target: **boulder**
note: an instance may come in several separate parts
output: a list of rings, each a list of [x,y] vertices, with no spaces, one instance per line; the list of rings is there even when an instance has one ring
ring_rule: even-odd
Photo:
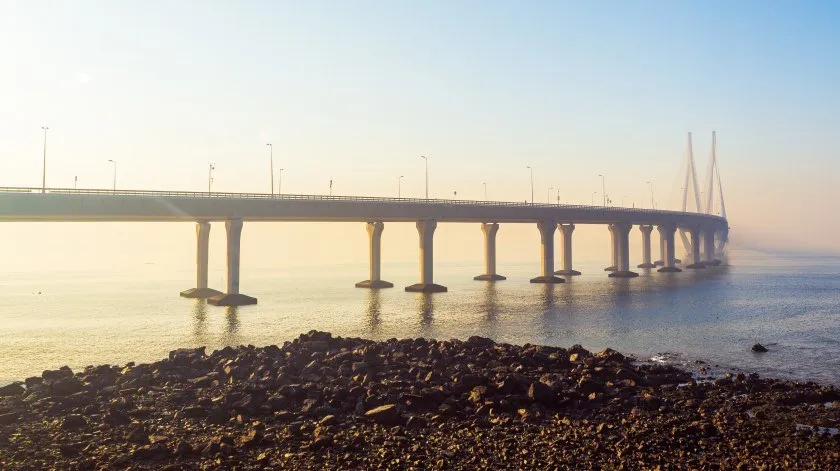
[[[750,350],[753,352],[761,353],[768,352],[768,349],[761,344],[757,343],[752,346]]]
[[[400,415],[396,405],[394,404],[386,404],[367,411],[365,413],[365,417],[377,423],[385,425],[397,425],[400,421]]]

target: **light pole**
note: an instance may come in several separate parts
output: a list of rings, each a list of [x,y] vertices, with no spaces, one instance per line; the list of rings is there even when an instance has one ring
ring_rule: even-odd
[[[649,181],[647,182],[650,188],[651,198],[651,209],[655,209],[654,197],[653,186],[651,182]]]
[[[398,198],[401,198],[401,181],[404,177],[405,176],[400,175],[398,179]]]
[[[420,157],[423,158],[425,162],[425,197],[428,201],[429,196],[428,191],[428,159],[425,155]]]
[[[533,206],[534,202],[534,194],[533,175],[533,170],[531,166],[526,166],[526,168],[530,170],[531,191],[531,203]]]
[[[591,196],[591,205],[594,206],[594,198],[596,194],[597,196],[597,192],[593,192]]]
[[[547,193],[547,204],[550,204],[550,195],[551,191],[555,188],[551,187],[549,187]]]
[[[487,183],[485,182],[483,182],[484,190],[484,195],[485,201],[488,201],[487,194]]]
[[[282,195],[282,189],[281,191],[282,185],[282,173],[284,169],[282,168],[279,169],[278,184],[278,196],[281,195]]]
[[[272,143],[266,143],[266,144],[270,149],[270,168],[271,190],[271,195],[273,198],[274,194],[274,180],[273,159],[273,147]]]
[[[113,172],[113,191],[116,192],[116,183],[117,167],[117,163],[115,160],[109,159],[108,162],[110,162],[114,165]]]
[[[333,182],[332,178],[330,178],[329,185],[329,195],[331,198],[332,194]]]
[[[47,130],[50,129],[46,126],[42,126],[41,129],[44,130],[43,149],[43,160],[42,183],[42,193],[45,193],[46,189],[45,179],[46,171],[46,148]]]
[[[606,207],[607,201],[605,190],[605,180],[603,175],[601,174],[599,174],[602,180],[602,186],[603,202],[603,206]]]
[[[78,188],[77,186],[78,180],[78,176],[75,176],[74,179],[74,190]]]
[[[561,189],[557,188],[557,203],[559,206],[560,202],[560,190]]]
[[[212,173],[215,168],[214,164],[212,163],[208,163],[209,166],[208,171],[208,194],[210,194],[211,193],[212,183],[213,182]]]

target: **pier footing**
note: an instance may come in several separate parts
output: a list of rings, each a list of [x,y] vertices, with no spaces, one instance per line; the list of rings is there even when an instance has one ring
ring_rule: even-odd
[[[533,278],[529,281],[532,283],[544,283],[549,284],[560,283],[564,283],[565,280],[556,276],[550,275],[552,276],[541,276]]]
[[[581,272],[580,272],[576,270],[558,270],[554,272],[555,275],[562,276],[576,276],[581,275]]]
[[[209,288],[193,288],[180,292],[180,297],[191,298],[208,298],[225,294],[217,290]]]
[[[394,287],[393,283],[381,280],[365,280],[355,284],[355,287],[359,288],[378,289],[390,288]]]
[[[615,271],[611,273],[607,276],[614,278],[634,278],[639,276],[639,274],[635,272],[629,271]]]
[[[497,281],[506,280],[506,277],[501,275],[495,274],[482,274],[484,275],[479,275],[474,277],[474,280],[481,281]]]
[[[604,268],[604,271],[607,271],[612,272],[617,270],[618,269],[614,266],[612,266]]]
[[[705,269],[706,267],[706,265],[702,262],[698,263],[693,263],[689,265],[688,265],[684,268],[691,269]]]
[[[448,291],[447,287],[440,285],[432,283],[419,283],[406,287],[405,290],[407,292],[432,293],[446,292]]]
[[[659,269],[656,271],[663,273],[674,273],[681,272],[683,271],[679,268],[675,267],[663,267]]]
[[[637,264],[637,268],[650,269],[654,268],[657,266],[653,263],[643,263],[638,265]]]
[[[258,303],[256,298],[241,294],[223,294],[209,298],[207,301],[209,304],[219,306],[235,306],[254,305]]]

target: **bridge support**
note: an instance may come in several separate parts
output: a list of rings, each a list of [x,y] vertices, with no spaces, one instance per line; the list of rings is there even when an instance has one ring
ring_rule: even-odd
[[[701,261],[700,242],[701,238],[700,238],[702,229],[698,226],[696,226],[689,229],[691,255],[691,264],[687,265],[686,268],[691,269],[701,269],[706,268],[705,264]]]
[[[710,226],[703,231],[704,258],[703,263],[707,266],[717,266],[721,264],[721,260],[715,258],[715,238],[716,230]]]
[[[485,274],[474,277],[474,280],[485,281],[491,281],[504,280],[507,278],[496,273],[496,237],[499,227],[499,223],[482,223],[481,229],[484,235],[485,259]]]
[[[554,272],[555,275],[566,276],[574,276],[579,275],[582,273],[573,269],[572,258],[572,234],[575,228],[575,224],[559,224],[558,227],[562,235],[563,269]]]
[[[665,250],[663,256],[663,267],[658,270],[658,272],[679,272],[683,271],[675,266],[675,255],[676,251],[675,240],[675,235],[677,228],[675,224],[662,224],[657,227],[660,234],[660,238],[664,243]]]
[[[381,236],[384,229],[384,223],[380,221],[375,222],[367,222],[366,229],[369,236],[369,279],[355,284],[356,288],[369,288],[373,289],[390,288],[394,286],[393,283],[381,280]]]
[[[433,283],[433,236],[437,225],[436,220],[432,219],[418,221],[416,224],[419,236],[420,262],[420,283],[406,287],[404,291],[413,292],[431,293],[440,292],[446,292],[448,288]]]
[[[612,224],[607,227],[610,233],[610,265],[603,270],[611,272],[618,270],[618,244],[616,236],[613,229],[613,225]]]
[[[632,224],[623,223],[611,224],[610,229],[614,236],[615,246],[613,251],[617,260],[616,270],[609,274],[609,277],[624,278],[638,277],[637,273],[630,271],[629,262],[629,234],[632,229]]]
[[[209,222],[201,221],[196,224],[197,248],[197,253],[196,266],[197,270],[196,277],[196,287],[181,292],[180,296],[188,298],[207,298],[223,294],[220,291],[208,288],[208,271],[209,249],[209,237],[211,226]]]
[[[660,252],[659,256],[659,260],[655,261],[654,264],[656,266],[664,266],[664,261],[666,257],[666,244],[665,237],[660,230],[659,244]]]
[[[541,276],[530,279],[530,283],[563,283],[565,280],[554,275],[554,235],[557,225],[555,221],[540,221],[537,224],[541,237],[541,255],[542,269]]]
[[[651,234],[654,226],[648,225],[640,225],[639,228],[642,234],[643,256],[643,262],[636,267],[639,268],[650,269],[655,267],[654,263],[651,262]]]
[[[227,292],[207,299],[209,304],[220,306],[234,306],[251,305],[257,303],[257,299],[240,293],[240,252],[241,233],[243,225],[243,219],[232,219],[225,222],[227,238]]]

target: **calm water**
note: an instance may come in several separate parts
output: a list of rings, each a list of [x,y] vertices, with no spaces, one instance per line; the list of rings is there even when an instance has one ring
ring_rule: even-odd
[[[28,274],[6,273],[0,291],[0,383],[18,379],[67,364],[75,369],[94,364],[162,359],[172,348],[205,345],[211,349],[234,344],[264,345],[283,342],[313,328],[341,335],[381,339],[396,337],[464,338],[475,334],[513,343],[539,343],[566,346],[579,343],[593,350],[611,347],[643,357],[669,352],[680,361],[699,359],[769,375],[840,384],[840,258],[779,258],[735,253],[730,266],[672,275],[642,272],[637,280],[609,280],[598,263],[581,263],[584,275],[558,286],[528,284],[537,266],[505,264],[502,271],[509,279],[495,284],[472,281],[471,277],[483,271],[480,265],[438,263],[435,280],[449,287],[449,293],[426,295],[406,293],[401,288],[416,281],[416,263],[386,263],[384,273],[398,288],[377,292],[353,288],[353,283],[364,278],[368,268],[362,264],[324,267],[291,273],[243,270],[243,292],[258,297],[260,305],[241,308],[221,308],[178,297],[178,292],[192,285],[193,271],[174,272],[149,265],[111,272],[75,272]],[[761,356],[747,351],[757,340],[772,349]],[[219,286],[221,273],[211,273],[211,279]]]

